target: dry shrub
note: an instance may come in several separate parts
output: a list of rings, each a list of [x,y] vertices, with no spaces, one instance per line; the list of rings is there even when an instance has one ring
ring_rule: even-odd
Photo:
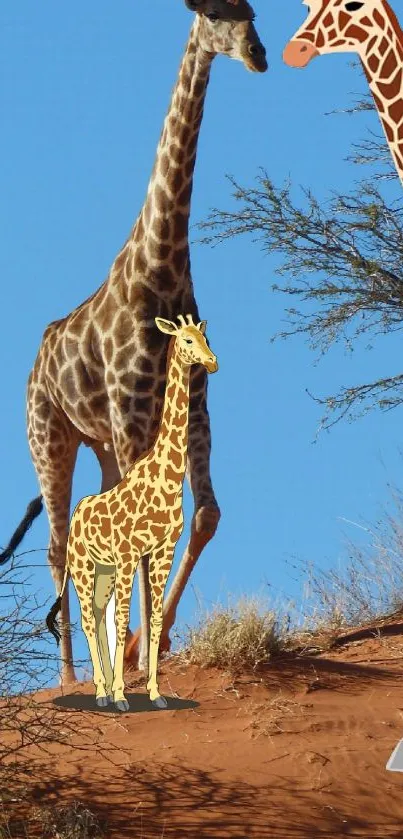
[[[41,839],[101,839],[105,836],[94,814],[80,802],[75,801],[68,805],[38,808],[33,811],[30,817],[23,820],[13,819],[3,819],[0,823],[0,839],[31,839],[31,837],[40,835]]]
[[[359,544],[348,539],[347,546],[347,560],[328,570],[323,570],[311,565],[305,567],[306,591],[306,610],[311,612],[310,622],[312,626],[318,628],[329,627],[335,631],[350,626],[359,626],[402,611],[403,599],[403,497],[395,491],[393,495],[394,513],[385,513],[373,526],[351,522],[360,532],[364,540]]]
[[[195,627],[188,627],[183,639],[185,648],[180,654],[187,662],[204,667],[218,667],[234,672],[248,668],[256,668],[261,664],[268,661],[272,655],[280,652],[283,648],[288,625],[288,617],[280,618],[275,612],[265,609],[256,598],[243,598],[233,606],[216,606],[210,614],[206,614]]]
[[[91,811],[79,802],[75,801],[66,806],[42,809],[36,812],[36,820],[40,822],[42,830],[43,839],[101,839],[104,835],[99,824],[97,819]]]
[[[46,687],[58,677],[60,664],[58,651],[44,624],[44,619],[48,609],[45,604],[39,603],[30,587],[30,579],[21,555],[0,568],[0,839],[17,836],[21,839],[30,836],[28,819],[17,825],[13,815],[16,803],[20,812],[27,813],[29,809],[29,789],[33,777],[44,787],[52,781],[53,765],[56,743],[60,753],[72,747],[85,753],[96,752],[101,760],[111,762],[111,772],[116,771],[114,759],[115,748],[105,735],[105,729],[110,723],[70,710],[65,710],[54,705],[51,701],[45,702],[36,692]],[[46,818],[58,825],[58,832],[44,833],[44,827],[41,835],[64,839],[85,839],[93,836],[97,839],[100,833],[92,815],[83,805],[74,805],[49,811]]]

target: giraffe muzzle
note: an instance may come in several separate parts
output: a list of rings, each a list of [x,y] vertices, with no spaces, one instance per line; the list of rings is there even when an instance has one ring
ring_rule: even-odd
[[[266,50],[260,41],[253,43],[249,43],[245,50],[244,57],[245,62],[252,71],[261,73],[266,72],[268,68],[268,64],[266,56]]]
[[[287,44],[283,52],[283,60],[287,66],[298,68],[303,68],[316,56],[320,54],[314,45],[304,40],[293,40]]]
[[[205,366],[208,372],[211,373],[217,372],[219,368],[218,369],[218,364],[217,360],[215,356],[212,356],[211,358],[205,361]]]

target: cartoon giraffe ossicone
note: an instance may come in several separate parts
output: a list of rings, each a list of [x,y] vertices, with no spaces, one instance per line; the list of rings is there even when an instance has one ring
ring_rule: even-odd
[[[386,0],[365,0],[350,2],[346,0],[311,0],[307,4],[310,8],[308,18],[284,49],[283,57],[286,64],[300,68],[305,67],[314,56],[334,52],[356,52],[360,57],[384,130],[397,172],[403,185],[403,32],[395,14]]]
[[[101,707],[113,702],[117,710],[125,711],[130,708],[124,693],[123,662],[132,588],[137,566],[142,555],[148,554],[151,602],[148,692],[155,707],[163,708],[168,705],[159,692],[157,677],[158,651],[162,627],[163,601],[165,586],[171,569],[175,547],[183,528],[182,495],[187,456],[190,371],[191,365],[201,364],[210,374],[218,369],[217,359],[209,347],[205,338],[206,320],[195,325],[190,314],[178,317],[180,327],[165,319],[155,318],[158,330],[172,336],[168,351],[165,398],[158,434],[153,447],[136,461],[116,487],[101,494],[84,498],[77,505],[71,519],[64,579],[60,595],[47,616],[47,626],[59,642],[60,634],[56,622],[69,574],[73,582],[81,607],[82,627],[87,639],[93,666],[93,679],[96,690],[96,704]],[[116,653],[112,668],[108,642],[105,612],[114,588],[115,595]]]
[[[165,387],[167,340],[155,327],[156,315],[172,320],[178,311],[190,312],[196,322],[198,315],[191,276],[188,231],[190,207],[198,139],[212,62],[218,53],[242,61],[247,69],[263,73],[267,68],[265,53],[253,23],[254,13],[247,0],[186,0],[186,5],[196,13],[161,137],[145,202],[128,239],[113,265],[108,278],[98,291],[66,317],[47,326],[28,384],[28,439],[50,523],[49,562],[57,593],[62,589],[69,522],[72,479],[78,448],[82,443],[92,448],[100,464],[102,475],[101,492],[115,486],[142,452],[149,450],[157,432]],[[220,515],[210,476],[210,431],[207,407],[207,374],[201,366],[192,369],[187,473],[195,503],[190,539],[165,602],[160,650],[170,650],[169,632],[174,623],[179,600],[198,557],[215,532]],[[150,595],[146,557],[139,565],[141,631],[128,638],[125,659],[137,662],[140,669],[146,669],[150,608]],[[70,626],[69,597],[66,589],[61,608],[61,683],[75,681]],[[41,507],[39,499],[29,507],[27,514],[0,558],[1,563],[10,557]]]

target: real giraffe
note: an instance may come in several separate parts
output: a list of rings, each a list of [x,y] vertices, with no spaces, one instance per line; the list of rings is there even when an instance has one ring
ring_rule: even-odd
[[[242,61],[248,70],[263,72],[267,69],[265,50],[254,27],[254,12],[246,0],[186,0],[187,7],[197,12],[161,136],[145,202],[126,244],[118,255],[104,284],[87,300],[66,317],[47,326],[28,384],[27,404],[29,445],[50,523],[49,562],[57,593],[61,591],[65,568],[72,480],[78,448],[83,443],[93,449],[102,470],[101,493],[115,486],[141,454],[152,446],[159,424],[166,379],[167,339],[155,326],[155,316],[171,319],[179,312],[188,312],[198,321],[198,313],[191,276],[188,229],[194,167],[205,98],[213,59],[219,53]],[[191,376],[187,473],[195,504],[190,538],[165,603],[160,650],[170,649],[169,632],[174,623],[179,600],[198,557],[216,530],[220,515],[210,476],[210,430],[207,406],[207,374],[203,367],[195,366]],[[146,669],[150,612],[150,593],[147,557],[139,565],[141,630],[127,639],[125,658],[137,663],[140,669]],[[66,589],[61,607],[61,681],[66,684],[75,680],[70,625],[69,597]],[[9,558],[42,506],[37,498],[0,558],[0,562]]]
[[[156,439],[152,448],[141,456],[117,485],[106,492],[82,499],[75,508],[70,525],[65,572],[61,592],[47,618],[48,627],[58,641],[61,636],[55,619],[61,607],[68,577],[72,578],[81,607],[82,627],[87,639],[93,666],[93,679],[96,690],[96,703],[101,708],[113,703],[118,711],[129,711],[129,704],[124,693],[123,661],[133,582],[141,556],[148,554],[151,601],[148,689],[151,702],[157,709],[168,707],[165,698],[160,695],[157,677],[158,651],[162,625],[164,591],[172,565],[175,547],[183,528],[182,492],[186,466],[188,435],[190,371],[192,365],[201,364],[210,374],[218,370],[217,360],[204,337],[206,320],[194,325],[190,314],[185,318],[179,314],[179,325],[161,318],[155,319],[158,330],[171,336],[168,354],[164,406]],[[112,668],[106,625],[106,608],[114,589],[115,597],[116,652]]]
[[[396,16],[386,0],[365,0],[350,2],[346,0],[309,0],[310,11],[308,18],[285,48],[283,57],[286,64],[300,68],[305,67],[314,56],[334,52],[356,52],[359,56],[380,117],[397,172],[403,185],[403,33]]]

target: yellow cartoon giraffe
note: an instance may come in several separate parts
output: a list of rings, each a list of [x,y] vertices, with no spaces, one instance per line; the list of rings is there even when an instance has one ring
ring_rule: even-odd
[[[101,708],[113,702],[118,711],[126,711],[130,707],[124,695],[123,658],[133,582],[140,557],[150,553],[151,620],[150,628],[149,676],[147,687],[153,705],[158,708],[166,708],[167,702],[159,693],[157,678],[158,651],[162,625],[163,595],[172,564],[175,547],[183,528],[182,495],[187,455],[190,369],[192,364],[201,364],[211,373],[218,369],[216,357],[210,350],[205,337],[206,320],[194,325],[191,315],[181,316],[177,327],[172,321],[155,318],[158,330],[172,336],[168,350],[167,379],[162,417],[154,446],[136,461],[118,485],[108,491],[82,499],[75,509],[70,523],[66,567],[61,593],[47,616],[46,624],[59,643],[60,633],[56,621],[69,573],[72,579],[80,602],[83,630],[87,638],[93,666],[93,679],[96,690],[96,703]],[[106,607],[114,588],[115,595],[116,653],[112,669],[106,627]]]

